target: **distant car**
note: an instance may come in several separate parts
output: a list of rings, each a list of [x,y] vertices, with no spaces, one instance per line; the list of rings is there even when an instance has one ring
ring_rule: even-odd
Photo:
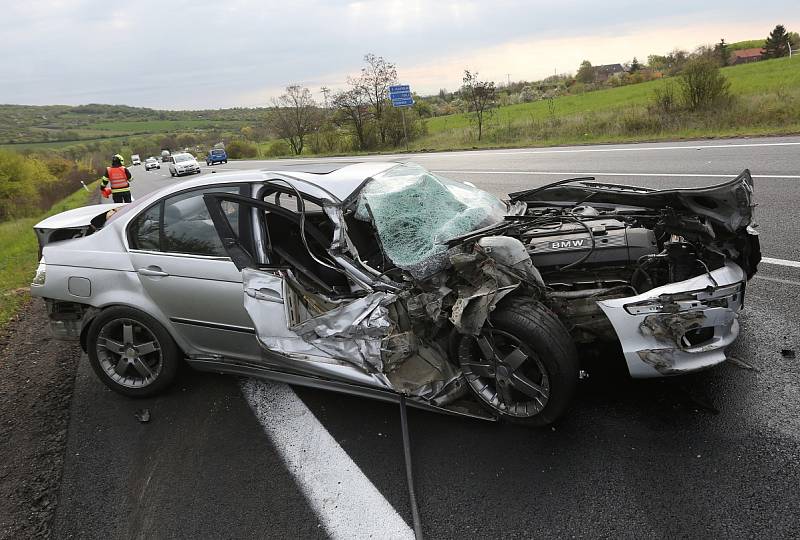
[[[152,169],[160,169],[160,162],[154,157],[149,157],[145,162],[145,170],[148,171]]]
[[[208,166],[210,166],[216,163],[227,163],[228,157],[226,151],[223,149],[215,149],[210,150],[206,158],[206,162]]]
[[[198,174],[201,172],[200,167],[194,156],[188,153],[178,153],[176,154],[172,154],[171,158],[172,162],[169,166],[170,173],[172,177],[192,174]]]
[[[141,165],[141,160],[139,155],[138,154],[135,154],[131,155],[131,164],[134,165]]]

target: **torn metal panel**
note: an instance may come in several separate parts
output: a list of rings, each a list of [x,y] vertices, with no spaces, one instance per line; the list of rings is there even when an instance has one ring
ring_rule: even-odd
[[[517,239],[503,236],[502,240],[495,237],[487,237],[480,240],[470,254],[461,253],[450,257],[451,263],[459,278],[465,282],[456,287],[457,296],[451,311],[450,320],[461,334],[478,335],[491,312],[503,298],[524,284],[531,286],[535,298],[537,290],[543,287],[542,278],[533,266],[523,244]]]
[[[445,352],[435,344],[420,344],[416,353],[407,359],[395,370],[386,375],[395,390],[408,395],[422,398],[436,405],[445,405],[454,401],[465,394],[467,387],[463,380],[461,371],[448,361]]]
[[[313,317],[289,329],[309,343],[336,358],[357,363],[381,372],[385,371],[381,355],[382,341],[393,331],[394,323],[389,319],[387,306],[397,299],[396,295],[384,292],[374,292],[366,296],[339,306],[323,314]]]
[[[687,372],[711,366],[725,361],[725,348],[735,340],[740,332],[736,315],[741,307],[741,284],[745,279],[744,271],[735,264],[729,263],[724,267],[691,279],[659,287],[637,296],[605,300],[597,302],[613,326],[621,345],[630,373],[634,377],[650,377]]]

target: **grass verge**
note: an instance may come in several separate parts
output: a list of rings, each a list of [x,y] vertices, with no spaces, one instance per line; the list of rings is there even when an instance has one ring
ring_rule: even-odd
[[[0,328],[4,327],[18,309],[29,298],[28,287],[38,262],[38,245],[33,229],[34,225],[46,217],[71,209],[86,205],[90,196],[99,185],[99,181],[88,186],[91,191],[87,193],[83,188],[52,206],[49,211],[37,217],[21,219],[0,223],[0,276]]]

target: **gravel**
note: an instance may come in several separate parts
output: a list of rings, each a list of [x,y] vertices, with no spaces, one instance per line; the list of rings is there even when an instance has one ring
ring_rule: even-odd
[[[23,307],[15,318],[0,333],[0,538],[49,538],[52,534],[51,528],[58,501],[58,491],[62,473],[70,406],[77,362],[80,357],[80,349],[77,343],[57,341],[50,338],[44,302],[34,300]]]

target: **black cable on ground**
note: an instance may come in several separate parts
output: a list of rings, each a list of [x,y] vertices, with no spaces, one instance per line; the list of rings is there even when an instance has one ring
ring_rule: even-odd
[[[407,417],[405,395],[401,394],[400,401],[400,412],[404,454],[407,483],[409,494],[409,498],[412,514],[413,526],[416,540],[422,540],[423,537],[420,517],[415,492],[412,467],[411,456],[410,440]]]

